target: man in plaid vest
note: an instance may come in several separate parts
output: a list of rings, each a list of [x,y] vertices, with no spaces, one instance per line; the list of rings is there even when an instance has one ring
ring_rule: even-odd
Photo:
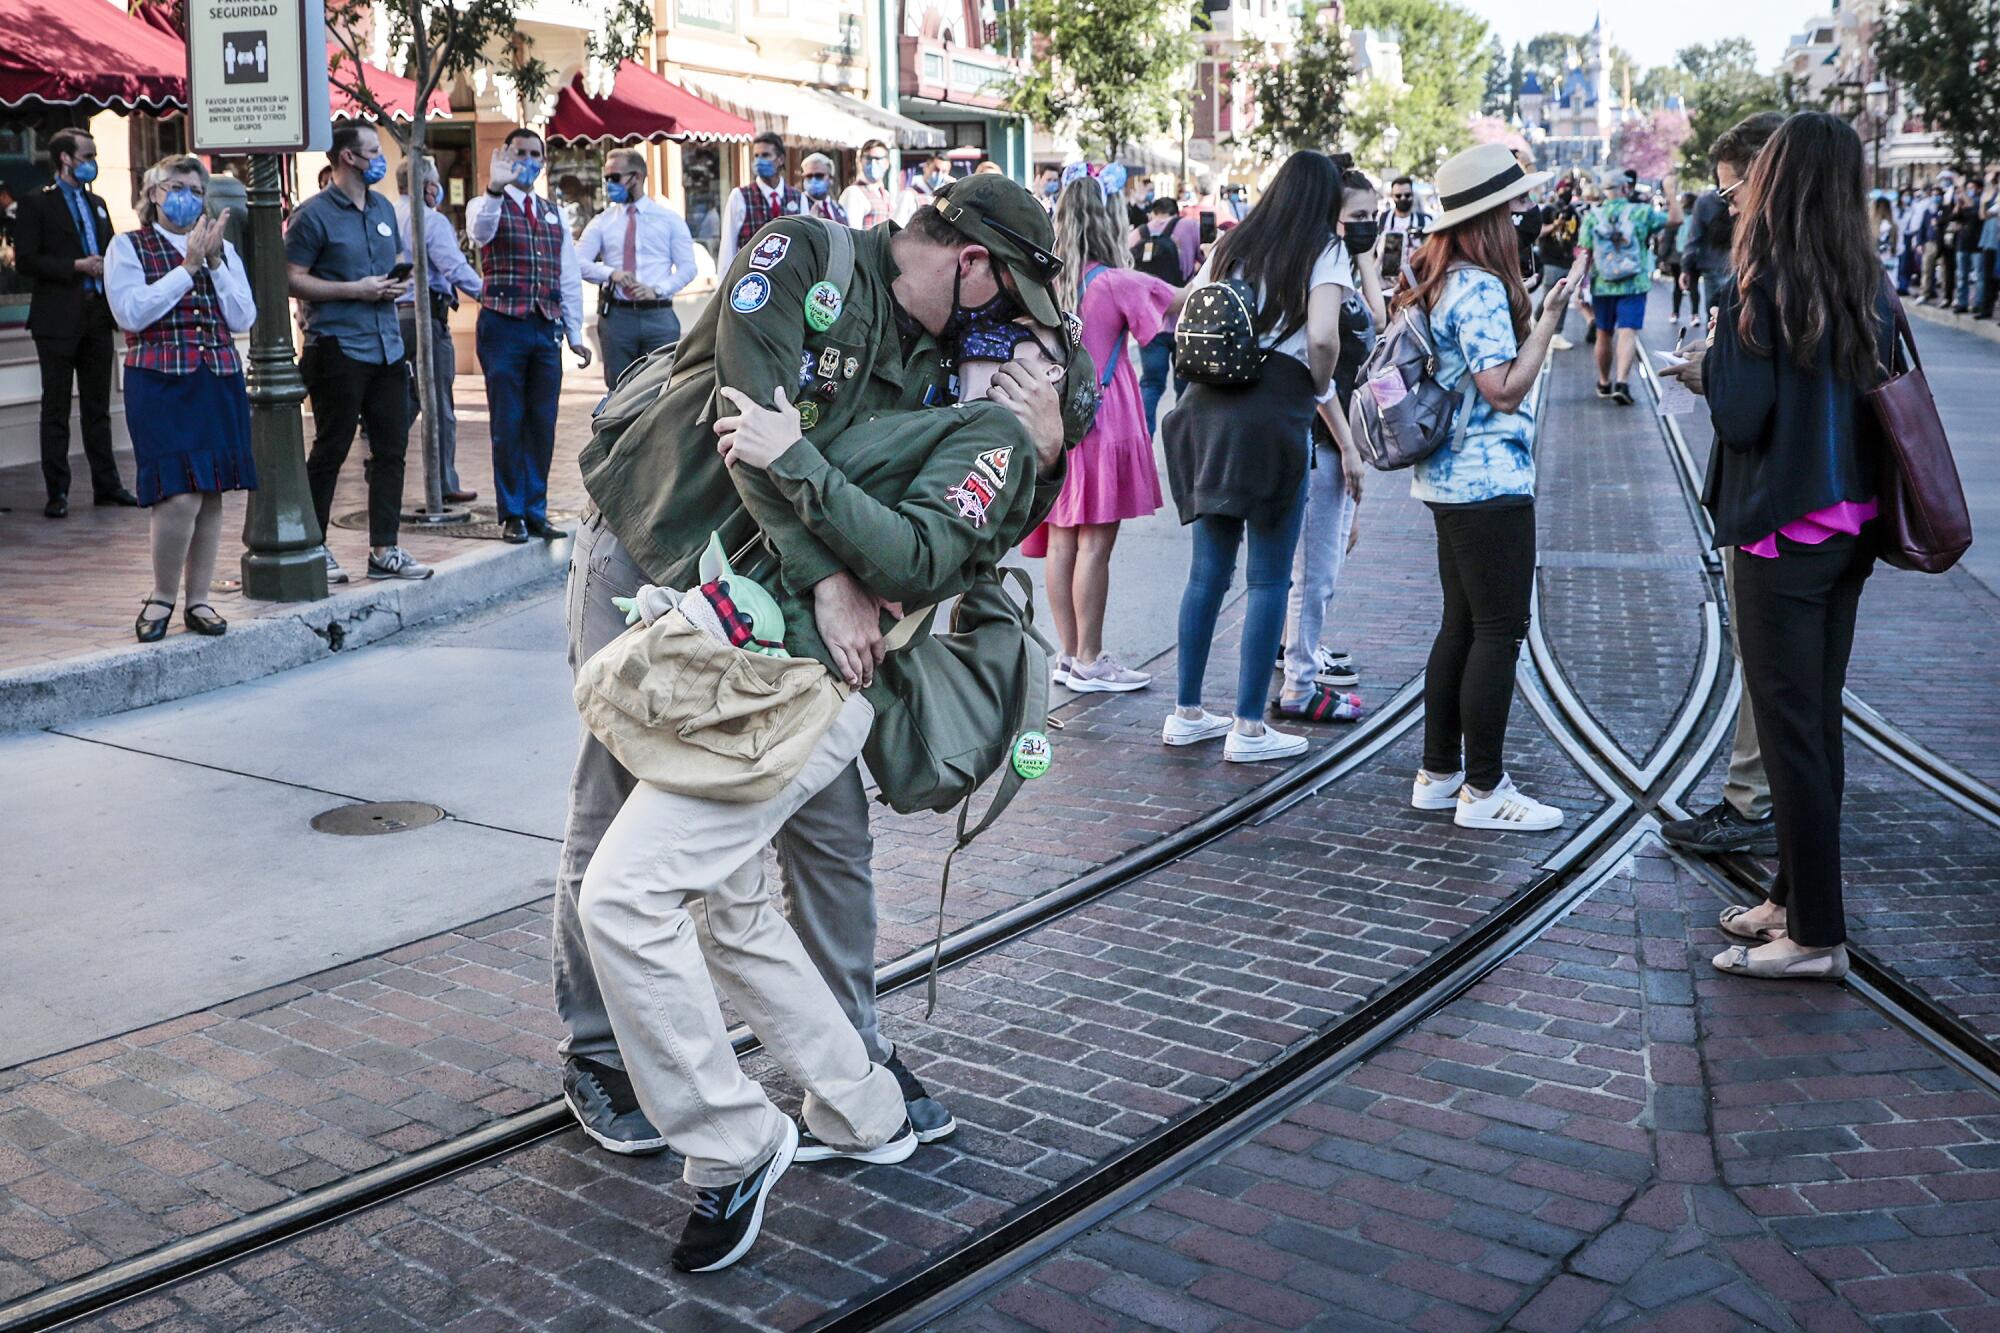
[[[583,337],[580,266],[560,210],[531,191],[544,163],[544,142],[531,130],[515,129],[493,156],[488,186],[467,212],[467,232],[481,250],[483,289],[475,339],[489,398],[496,500],[504,541],[520,544],[532,535],[549,541],[564,534],[547,521],[547,489],[562,372],[557,338],[560,332],[583,367],[592,357]]]
[[[753,141],[753,168],[756,180],[732,191],[725,205],[717,264],[719,272],[726,272],[737,251],[764,225],[777,217],[798,215],[806,211],[806,196],[785,182],[786,149],[783,137],[767,130]]]

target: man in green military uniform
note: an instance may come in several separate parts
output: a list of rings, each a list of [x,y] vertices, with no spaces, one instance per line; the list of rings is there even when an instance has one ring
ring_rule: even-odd
[[[811,608],[786,629],[790,651],[831,661],[852,686],[869,687],[883,655],[884,610],[875,593],[801,521],[776,481],[760,468],[727,468],[717,450],[714,423],[732,409],[718,394],[727,385],[761,405],[774,404],[779,388],[798,403],[802,436],[824,452],[852,425],[887,411],[952,404],[954,346],[963,328],[1023,310],[1045,325],[1061,324],[1048,283],[1060,269],[1047,216],[1021,186],[991,175],[963,181],[900,230],[888,224],[850,236],[854,254],[846,282],[832,281],[837,238],[816,220],[786,218],[769,224],[735,257],[715,299],[681,342],[672,379],[656,401],[614,439],[600,433],[579,459],[593,507],[578,531],[566,599],[572,669],[625,628],[610,600],[644,584],[689,587],[711,531],[732,554],[763,542],[739,567],[795,606]],[[926,1142],[952,1132],[956,1124],[902,1064],[878,1030],[874,1006],[875,916],[866,795],[853,765],[796,812],[776,837],[794,927],[873,1057],[897,1074],[918,1136]],[[587,1133],[614,1152],[657,1152],[666,1142],[641,1113],[617,1048],[576,910],[578,885],[604,831],[632,789],[633,780],[596,741],[586,735],[573,777],[555,913],[555,981],[558,1010],[566,1025],[564,1093]],[[1013,365],[1002,367],[989,397],[1015,416],[1032,447],[1037,509],[1045,511],[1061,484],[1064,423],[1058,395],[1048,380]]]

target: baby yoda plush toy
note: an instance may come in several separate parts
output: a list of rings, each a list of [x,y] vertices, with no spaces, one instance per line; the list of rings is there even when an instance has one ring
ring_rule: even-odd
[[[700,586],[686,594],[645,584],[632,598],[612,598],[614,606],[625,613],[627,624],[650,623],[677,606],[691,624],[716,638],[744,650],[774,657],[788,656],[783,646],[784,626],[782,611],[773,597],[755,581],[735,574],[731,569],[717,533],[712,535],[699,563]]]

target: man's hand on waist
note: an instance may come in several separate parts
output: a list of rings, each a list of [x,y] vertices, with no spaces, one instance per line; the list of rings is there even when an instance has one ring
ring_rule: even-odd
[[[883,636],[880,628],[881,602],[850,573],[843,570],[819,582],[813,588],[815,623],[840,672],[850,686],[864,688],[873,683],[874,673],[884,656]]]

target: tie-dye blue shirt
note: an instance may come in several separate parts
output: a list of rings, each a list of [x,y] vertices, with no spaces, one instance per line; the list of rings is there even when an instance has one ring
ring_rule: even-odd
[[[1535,473],[1532,449],[1535,403],[1532,393],[1514,413],[1500,413],[1475,389],[1463,438],[1454,446],[1450,441],[1413,467],[1411,494],[1425,503],[1470,504],[1506,496],[1535,494]],[[1459,391],[1466,386],[1465,376],[1511,362],[1519,354],[1505,287],[1500,278],[1484,270],[1467,268],[1450,273],[1430,318],[1437,355],[1436,382]]]

